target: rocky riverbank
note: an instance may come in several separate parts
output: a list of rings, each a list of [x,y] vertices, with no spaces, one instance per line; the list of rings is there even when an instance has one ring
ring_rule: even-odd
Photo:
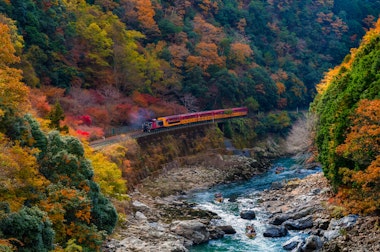
[[[373,251],[380,251],[380,235],[379,218],[372,216],[362,217],[355,215],[341,216],[338,212],[334,211],[334,207],[328,204],[328,199],[332,196],[329,184],[321,172],[309,176],[302,180],[296,179],[274,185],[274,189],[263,191],[260,197],[261,206],[271,214],[264,236],[273,237],[286,236],[289,230],[301,230],[301,232],[309,235],[306,239],[301,236],[294,237],[283,244],[284,250],[299,251]]]
[[[219,217],[211,212],[194,208],[195,204],[190,204],[181,199],[187,192],[197,189],[205,189],[220,183],[228,183],[234,181],[248,179],[265,171],[270,165],[270,160],[262,156],[259,161],[253,158],[242,156],[236,156],[213,154],[207,154],[194,157],[189,157],[184,160],[176,161],[167,165],[158,177],[145,180],[130,196],[129,214],[126,219],[117,229],[112,236],[103,246],[102,251],[116,252],[133,251],[163,251],[188,251],[189,246],[206,242],[211,239],[216,239],[235,232],[231,226],[213,226],[211,220]]]
[[[193,245],[220,238],[227,234],[234,234],[234,229],[230,226],[214,226],[211,220],[220,218],[212,212],[198,209],[194,205],[181,200],[190,189],[207,188],[216,184],[229,182],[236,179],[244,179],[265,171],[266,164],[262,164],[251,158],[234,156],[230,157],[216,156],[212,158],[222,159],[230,167],[229,172],[221,172],[224,166],[218,163],[218,168],[196,165],[168,170],[158,177],[145,182],[140,189],[131,194],[130,215],[103,247],[103,251],[187,251]],[[273,237],[286,236],[289,231],[296,230],[308,235],[296,236],[283,244],[284,249],[291,251],[380,251],[379,240],[380,236],[379,217],[360,217],[355,215],[341,216],[327,203],[332,194],[331,188],[321,172],[309,176],[304,179],[295,179],[274,183],[271,189],[263,191],[258,197],[259,205],[270,214],[264,236],[269,238]]]
[[[283,155],[295,155],[298,162],[303,168],[313,169],[316,165],[310,152],[311,144],[309,120],[300,120],[293,127],[289,135],[285,141],[274,141],[270,138],[253,149],[240,151],[239,156],[215,154],[211,152],[195,156],[178,159],[166,165],[159,175],[146,180],[130,195],[131,199],[127,208],[129,213],[102,248],[102,251],[112,252],[137,251],[147,252],[151,251],[174,252],[188,251],[189,246],[220,238],[227,234],[234,234],[234,229],[230,226],[214,226],[212,220],[220,217],[211,212],[197,209],[193,204],[186,203],[183,199],[189,191],[197,189],[206,189],[217,184],[248,179],[267,170],[270,165],[270,159]],[[380,220],[378,216],[361,217],[352,215],[344,217],[333,207],[328,204],[328,200],[332,195],[332,191],[328,183],[322,174],[318,173],[301,180],[296,179],[274,183],[271,189],[262,192],[259,196],[259,205],[272,216],[267,222],[268,227],[264,235],[270,239],[274,236],[285,235],[291,230],[300,230],[309,236],[305,239],[299,235],[283,244],[284,249],[295,251],[340,251],[367,252],[380,251]]]

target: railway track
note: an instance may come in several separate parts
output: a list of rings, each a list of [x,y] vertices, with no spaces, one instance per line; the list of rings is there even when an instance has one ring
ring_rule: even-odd
[[[97,140],[90,142],[90,146],[96,150],[98,150],[107,146],[114,144],[120,143],[126,141],[130,139],[136,139],[153,135],[161,134],[165,132],[168,132],[180,129],[183,129],[195,127],[211,124],[222,122],[232,119],[233,118],[224,118],[226,119],[221,119],[203,122],[199,122],[185,125],[180,125],[161,129],[149,132],[143,132],[142,130],[138,130],[130,131],[117,135],[112,136],[102,139]]]

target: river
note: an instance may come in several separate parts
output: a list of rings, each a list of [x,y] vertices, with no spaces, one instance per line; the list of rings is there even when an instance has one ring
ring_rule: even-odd
[[[296,231],[290,231],[286,237],[276,238],[272,238],[262,237],[269,215],[265,210],[260,207],[257,201],[260,192],[271,187],[272,183],[278,181],[287,180],[295,177],[302,178],[310,174],[322,171],[319,169],[307,170],[296,163],[294,158],[283,158],[275,161],[269,171],[259,176],[256,176],[247,181],[216,186],[206,191],[195,192],[189,195],[188,201],[197,203],[200,208],[212,211],[218,214],[222,218],[216,221],[218,225],[230,225],[236,230],[236,234],[230,235],[226,235],[221,239],[211,241],[205,244],[194,246],[189,250],[192,252],[217,252],[215,251],[225,252],[229,251],[234,252],[259,251],[272,252],[285,251],[281,244],[288,240],[295,235],[305,235]],[[240,218],[240,211],[249,209],[255,211],[256,215],[256,219],[252,220],[247,220]],[[254,224],[257,235],[254,239],[249,239],[245,234],[245,227],[250,224]],[[214,202],[214,194],[221,192],[225,200],[221,203]],[[283,167],[284,169],[281,173],[276,174],[276,167]]]

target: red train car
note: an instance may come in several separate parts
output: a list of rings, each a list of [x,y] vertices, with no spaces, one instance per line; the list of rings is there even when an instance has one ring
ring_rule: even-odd
[[[222,119],[229,118],[246,116],[249,110],[245,107],[237,107],[239,108],[224,109],[214,110],[199,112],[183,114],[160,117],[153,119],[151,119],[143,123],[142,127],[144,132],[150,132],[150,131],[169,127],[207,121],[216,121]]]

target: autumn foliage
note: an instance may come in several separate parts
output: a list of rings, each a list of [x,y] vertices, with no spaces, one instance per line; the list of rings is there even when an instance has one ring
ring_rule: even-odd
[[[117,214],[112,204],[100,190],[99,186],[94,180],[94,170],[90,162],[85,156],[85,152],[82,144],[78,139],[71,136],[63,136],[56,130],[61,130],[61,122],[65,117],[58,101],[52,109],[47,103],[47,97],[38,92],[29,93],[29,89],[22,81],[22,72],[12,66],[19,61],[13,46],[9,28],[0,22],[0,39],[4,46],[0,48],[0,169],[2,175],[0,179],[0,249],[7,251],[14,249],[21,251],[49,251],[63,247],[71,240],[76,240],[79,248],[92,251],[98,251],[106,233],[111,233],[117,221]],[[112,173],[107,170],[112,163],[102,160],[100,153],[97,157],[96,167],[100,167],[103,162],[107,166],[96,170],[97,180],[114,178],[112,185],[106,188],[107,183],[102,184],[108,196],[115,192],[122,194],[125,190],[125,185],[121,180],[121,173],[114,164]],[[40,119],[43,126],[28,112],[41,116],[46,116],[46,120]],[[31,110],[28,98],[34,98],[35,110]],[[90,117],[82,116],[84,123],[91,124]]]
[[[346,207],[347,212],[361,213],[366,214],[380,211],[380,203],[379,199],[380,193],[380,108],[380,90],[378,70],[380,55],[379,45],[380,29],[380,22],[378,21],[375,27],[367,32],[360,47],[352,50],[352,54],[346,57],[343,63],[330,71],[322,81],[319,87],[319,94],[314,102],[313,107],[319,117],[316,140],[319,153],[319,158],[323,165],[323,171],[335,187],[337,194],[334,201]]]

